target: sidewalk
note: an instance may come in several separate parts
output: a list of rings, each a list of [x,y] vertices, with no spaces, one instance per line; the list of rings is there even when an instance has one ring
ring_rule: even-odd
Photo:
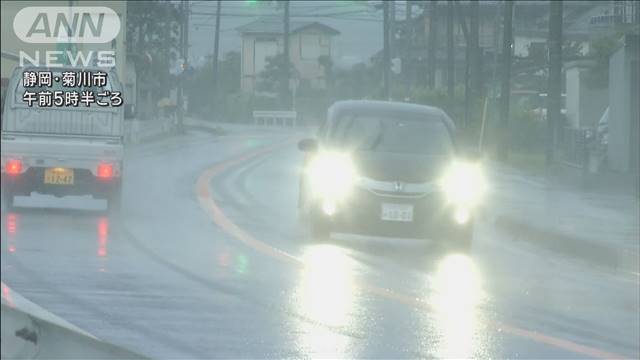
[[[225,135],[234,134],[241,135],[252,134],[270,136],[280,134],[294,134],[299,135],[312,133],[315,128],[302,126],[293,127],[289,126],[272,126],[256,125],[249,123],[240,123],[218,122],[209,121],[191,117],[185,117],[184,122],[185,129],[191,129],[209,132],[213,133],[215,135]]]
[[[582,190],[578,185],[572,186],[544,178],[524,175],[516,170],[493,163],[489,172],[491,188],[489,213],[496,226],[510,234],[512,239],[528,241],[553,251],[584,260],[594,264],[637,273],[640,265],[639,257],[640,227],[640,205],[637,197],[632,194],[599,192]]]

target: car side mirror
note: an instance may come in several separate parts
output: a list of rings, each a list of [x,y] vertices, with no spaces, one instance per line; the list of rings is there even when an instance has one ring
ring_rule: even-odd
[[[308,138],[309,139],[304,139],[299,141],[298,144],[298,148],[300,151],[307,152],[313,152],[317,150],[318,146],[318,142],[314,139]]]

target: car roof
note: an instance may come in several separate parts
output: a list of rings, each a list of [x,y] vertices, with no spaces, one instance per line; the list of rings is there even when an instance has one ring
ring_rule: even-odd
[[[412,114],[423,115],[440,118],[451,131],[455,131],[455,125],[451,118],[441,109],[436,107],[411,103],[386,101],[370,100],[346,100],[336,102],[328,109],[328,118],[334,118],[345,112],[370,112],[374,113],[387,112],[412,113]]]

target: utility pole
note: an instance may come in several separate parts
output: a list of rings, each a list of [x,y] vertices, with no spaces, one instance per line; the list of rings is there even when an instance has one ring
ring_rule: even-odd
[[[403,67],[402,71],[405,85],[405,92],[406,96],[410,96],[410,91],[412,86],[412,82],[413,68],[411,58],[411,48],[413,44],[413,27],[411,23],[412,11],[412,5],[410,0],[406,0],[405,7],[405,47],[404,54]]]
[[[464,12],[461,8],[460,4],[456,1],[455,6],[456,14],[465,39],[465,65],[464,88],[464,125],[468,124],[470,121],[470,107],[472,96],[470,93],[470,77],[471,45],[470,47],[471,40],[471,36],[468,29],[465,17]]]
[[[547,126],[546,155],[545,157],[547,169],[553,165],[556,142],[556,137],[558,133],[558,127],[561,123],[560,119],[561,115],[561,89],[562,81],[561,77],[562,63],[562,27],[563,5],[562,1],[550,1],[549,37],[548,41],[549,47],[549,63],[548,78],[547,101]]]
[[[217,0],[216,13],[216,19],[214,40],[213,63],[213,77],[212,98],[214,109],[212,116],[217,117],[217,114],[219,114],[218,107],[219,102],[217,101],[219,81],[218,76],[218,68],[219,46],[220,23],[221,9],[221,0]]]
[[[383,21],[384,19],[383,28],[383,100],[389,100],[390,74],[390,55],[389,32],[389,21],[390,23],[389,14],[389,2],[385,1],[383,4]]]
[[[468,43],[467,43],[465,47],[465,70],[464,93],[464,124],[468,126],[471,121],[470,116],[470,108],[474,97],[470,90],[471,90],[471,83],[470,78],[471,76],[470,71],[470,67],[471,55],[472,51]]]
[[[478,99],[482,96],[482,71],[481,56],[479,42],[480,27],[479,24],[479,0],[469,2],[470,12],[470,29],[469,34],[470,56],[471,94],[472,103],[476,104]]]
[[[451,102],[454,97],[454,78],[455,66],[454,39],[454,1],[448,1],[447,4],[447,93]]]
[[[428,85],[430,89],[435,89],[436,58],[437,46],[436,42],[437,40],[437,2],[434,0],[432,0],[429,5],[429,23],[428,46],[427,62],[428,70],[427,68],[428,78]]]
[[[411,0],[406,0],[405,7],[405,19],[407,22],[407,23],[411,20],[412,14],[412,5]]]
[[[502,67],[502,78],[500,102],[500,124],[498,148],[498,158],[503,161],[506,161],[508,157],[509,141],[509,118],[511,67],[512,45],[513,40],[512,35],[512,24],[513,2],[508,0],[504,2],[504,17]]]
[[[389,33],[388,33],[390,44],[390,49],[391,57],[394,58],[397,56],[396,36],[396,13],[395,0],[388,0],[390,9],[389,10]]]
[[[182,71],[177,90],[178,122],[177,126],[178,132],[183,132],[184,114],[185,111],[184,106],[185,105],[184,98],[184,76],[185,72],[188,68],[188,38],[189,16],[189,6],[188,1],[183,1],[181,4],[181,13],[182,17],[181,26],[181,54],[183,61],[181,68]]]
[[[284,47],[283,52],[283,59],[284,63],[283,65],[282,96],[282,100],[284,109],[289,109],[291,106],[289,91],[289,75],[290,71],[289,50],[290,17],[289,13],[290,5],[289,1],[287,0],[284,3],[284,21],[283,44]]]

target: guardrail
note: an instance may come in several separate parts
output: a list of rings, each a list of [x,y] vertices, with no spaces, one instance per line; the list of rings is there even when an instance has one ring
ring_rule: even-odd
[[[103,341],[80,329],[24,298],[1,282],[2,289],[0,311],[2,320],[1,327],[0,358],[5,359],[40,359],[63,358],[128,359],[138,359],[144,357],[127,349]]]
[[[143,120],[125,120],[124,142],[128,144],[135,144],[146,140],[147,139],[170,133],[175,130],[177,123],[175,117],[162,117],[157,119]]]
[[[297,113],[294,111],[254,111],[253,114],[254,125],[275,126],[287,126],[288,124],[293,127],[297,126]]]

